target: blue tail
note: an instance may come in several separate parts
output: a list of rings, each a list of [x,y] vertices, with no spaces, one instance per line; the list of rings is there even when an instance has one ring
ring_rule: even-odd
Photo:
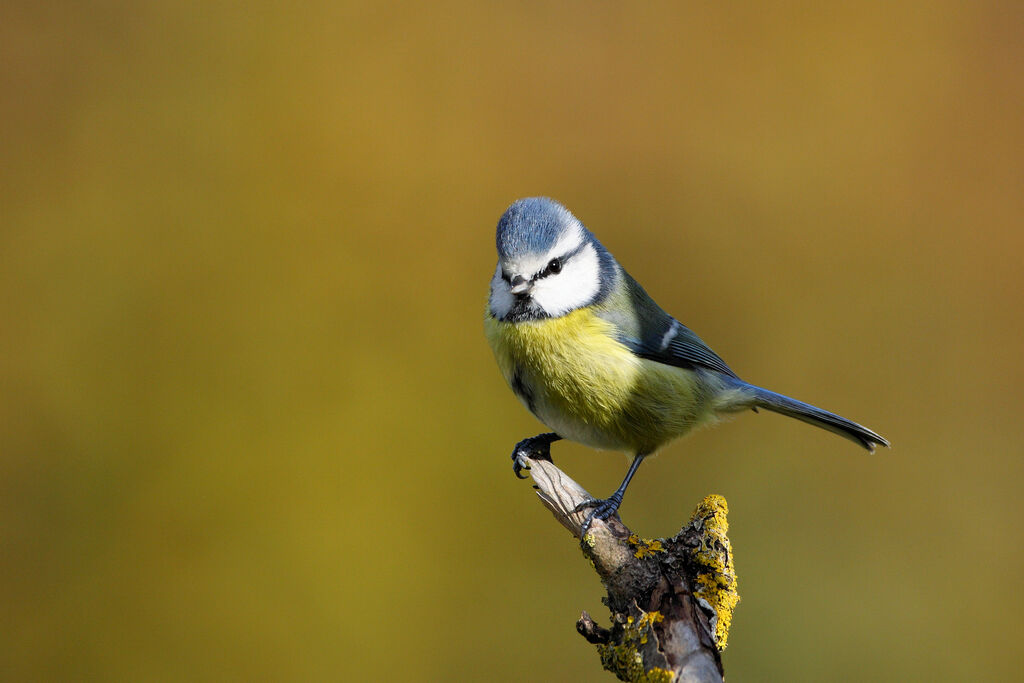
[[[753,408],[762,408],[788,416],[830,431],[846,438],[873,452],[876,445],[888,447],[889,443],[886,439],[869,429],[840,416],[783,395],[758,387],[747,385],[748,390],[754,390]]]

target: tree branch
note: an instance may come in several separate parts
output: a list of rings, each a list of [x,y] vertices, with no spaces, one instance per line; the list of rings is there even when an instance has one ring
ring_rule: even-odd
[[[603,600],[611,612],[611,629],[602,628],[584,611],[577,624],[577,631],[598,648],[603,666],[624,681],[722,682],[723,672],[720,651],[725,647],[733,609],[739,598],[727,529],[727,504],[722,496],[710,495],[699,504],[690,522],[671,539],[644,540],[630,531],[616,514],[606,521],[594,520],[582,544],[585,556],[591,560],[608,594]],[[577,539],[589,510],[574,512],[577,505],[593,497],[550,461],[522,458],[522,464],[528,467],[540,500]]]

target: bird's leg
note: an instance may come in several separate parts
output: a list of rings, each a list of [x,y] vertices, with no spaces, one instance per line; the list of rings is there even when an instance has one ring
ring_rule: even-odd
[[[520,473],[525,467],[528,471],[529,467],[522,458],[542,459],[552,462],[550,454],[550,444],[563,438],[553,432],[549,432],[525,439],[517,443],[513,450],[511,457],[513,461],[513,472],[519,479],[527,479],[526,475]]]
[[[645,456],[638,454],[633,460],[622,483],[608,499],[594,499],[582,502],[574,508],[573,512],[579,512],[587,508],[595,509],[588,515],[582,525],[580,535],[581,539],[586,536],[588,529],[594,519],[606,520],[615,513],[621,504],[625,492],[632,478]]]

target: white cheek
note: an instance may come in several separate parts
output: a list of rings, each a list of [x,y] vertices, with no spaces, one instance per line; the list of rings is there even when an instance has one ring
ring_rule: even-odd
[[[511,294],[509,286],[501,277],[501,268],[499,263],[491,282],[489,303],[492,314],[499,319],[505,317],[509,312],[514,304],[514,295]]]
[[[538,281],[534,286],[533,295],[534,300],[548,315],[559,316],[590,303],[599,291],[600,285],[600,273],[598,257],[592,245],[588,245],[566,263],[561,272]]]

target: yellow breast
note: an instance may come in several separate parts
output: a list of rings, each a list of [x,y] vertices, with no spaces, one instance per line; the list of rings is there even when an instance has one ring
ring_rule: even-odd
[[[648,453],[666,441],[685,432],[696,422],[701,406],[693,373],[639,358],[616,339],[613,325],[584,308],[557,318],[512,323],[495,320],[488,312],[485,325],[487,336],[505,378],[521,398],[539,418],[560,435],[595,447]]]

